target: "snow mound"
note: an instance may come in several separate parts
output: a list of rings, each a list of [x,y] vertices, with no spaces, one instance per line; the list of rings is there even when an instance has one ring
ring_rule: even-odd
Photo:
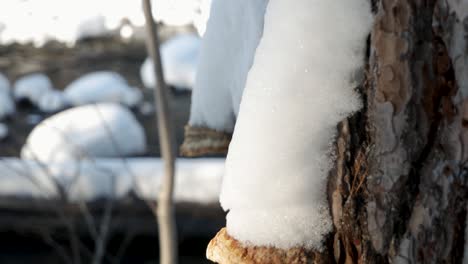
[[[42,95],[43,95],[53,90],[52,84],[50,80],[46,75],[39,73],[32,74],[26,75],[15,81],[13,94],[16,101],[27,100],[33,104],[33,105],[37,106]]]
[[[263,31],[264,17],[265,10],[268,0],[239,0],[233,1],[213,0],[211,8],[211,13],[205,34],[202,41],[196,80],[192,97],[191,113],[189,122],[191,126],[206,127],[221,131],[232,132],[238,112],[241,98],[248,72],[252,64],[254,55]]]
[[[141,91],[137,88],[130,87],[125,79],[117,73],[109,71],[99,71],[86,74],[74,81],[65,88],[64,93],[65,99],[74,106],[78,106],[87,104],[103,102],[111,102],[120,103],[130,107],[137,106],[142,100],[143,96]]]
[[[166,83],[178,89],[184,90],[186,89],[191,90],[194,85],[200,46],[200,38],[192,34],[181,34],[167,41],[161,45],[161,56],[163,65],[164,75]],[[154,70],[152,60],[147,57],[140,70],[140,76],[146,88],[154,88],[156,84],[154,76]]]
[[[57,90],[53,90],[48,92],[41,96],[38,102],[38,106],[39,110],[45,113],[50,113],[57,112],[57,111],[65,109],[69,104],[64,95],[63,92]]]
[[[11,96],[10,86],[10,82],[9,81],[4,75],[0,73],[0,120],[1,120],[8,116],[13,114],[16,110],[14,101]]]
[[[144,153],[146,146],[146,140],[143,128],[128,109],[118,104],[106,103],[90,105],[73,108],[59,113],[43,121],[33,129],[21,151],[21,157],[27,159],[36,159],[45,163],[84,159],[96,157],[117,157]]]
[[[230,235],[244,243],[262,246],[272,246],[283,249],[299,246],[321,250],[323,237],[333,229],[326,196],[327,177],[333,163],[331,153],[338,123],[361,107],[360,97],[354,90],[357,83],[352,77],[363,67],[366,39],[371,29],[373,18],[368,0],[300,0],[292,1],[270,0],[266,13],[263,36],[257,49],[253,65],[249,73],[226,163],[226,171],[220,199],[222,206],[227,212],[227,230]]]

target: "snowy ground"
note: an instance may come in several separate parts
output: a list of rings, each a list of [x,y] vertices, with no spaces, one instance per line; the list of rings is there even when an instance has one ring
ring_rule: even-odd
[[[163,171],[163,161],[158,158],[134,158],[122,159],[118,158],[89,160],[78,163],[73,162],[52,164],[41,164],[32,160],[23,160],[15,158],[0,158],[0,196],[14,196],[20,198],[59,198],[59,189],[63,189],[69,200],[74,201],[91,201],[101,198],[109,198],[120,199],[132,192],[142,199],[147,200],[156,200]],[[217,203],[221,184],[221,180],[224,173],[224,158],[208,158],[206,159],[178,159],[176,165],[176,177],[175,198],[176,202],[191,202],[204,204]]]

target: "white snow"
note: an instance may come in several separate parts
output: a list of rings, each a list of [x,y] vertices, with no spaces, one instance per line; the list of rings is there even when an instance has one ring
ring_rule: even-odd
[[[191,113],[189,123],[193,126],[206,127],[221,131],[232,132],[238,112],[241,98],[248,72],[252,64],[255,51],[262,34],[264,13],[268,0],[241,0],[233,1],[213,0],[211,8],[211,13],[205,34],[202,41],[196,80],[192,97]]]
[[[161,45],[161,55],[165,79],[166,83],[173,86],[177,89],[185,90],[186,89],[191,90],[194,86],[200,46],[201,41],[199,37],[193,34],[181,34],[168,40]],[[148,57],[143,64],[140,71],[141,78],[144,84],[148,88],[154,88],[155,86],[154,70],[152,60]]]
[[[292,1],[270,0],[265,17],[264,33],[256,52],[254,62],[248,76],[238,118],[226,162],[226,171],[220,200],[223,207],[227,212],[227,229],[230,235],[247,244],[285,248],[300,246],[321,250],[323,237],[333,228],[326,197],[327,176],[333,162],[331,151],[338,123],[361,107],[360,99],[354,88],[357,84],[352,78],[363,65],[366,40],[373,20],[368,0],[300,0]]]
[[[69,199],[73,201],[91,201],[98,198],[109,197],[117,199],[121,198],[129,192],[134,191],[141,199],[156,200],[158,193],[164,165],[162,160],[158,158],[134,158],[126,159],[112,158],[89,160],[78,163],[68,162],[61,163],[41,164],[31,160],[11,159],[0,159],[0,196],[11,196],[41,198],[50,198],[57,197],[58,193],[55,184],[59,184],[65,189]],[[221,185],[221,180],[224,173],[224,159],[178,159],[176,163],[175,201],[180,202],[195,202],[205,204],[217,202]]]
[[[64,91],[64,96],[66,100],[74,106],[78,106],[92,103],[105,102],[114,102],[123,104],[130,107],[134,107],[140,103],[143,97],[142,93],[138,88],[130,87],[127,82],[122,76],[115,72],[107,71],[99,71],[86,74],[69,84]]]
[[[41,97],[45,94],[53,90],[52,84],[49,78],[44,74],[38,73],[31,74],[18,78],[14,84],[14,88],[13,93],[16,101],[25,99],[30,101],[32,104],[37,106]]]
[[[40,97],[37,107],[43,112],[48,113],[57,112],[57,111],[65,109],[69,104],[62,91],[55,90],[51,90]]]
[[[145,22],[142,9],[142,2],[133,0],[121,0],[117,1],[111,0],[44,0],[40,1],[30,0],[8,0],[0,10],[0,43],[11,43],[16,41],[21,43],[32,42],[38,46],[43,45],[47,40],[55,39],[72,44],[80,37],[92,35],[106,34],[118,28],[124,19],[128,19],[134,26],[143,26]],[[202,13],[203,7],[208,0],[153,0],[152,4],[155,19],[168,25],[177,26],[195,24],[203,29],[204,13]]]
[[[146,140],[144,131],[142,127],[128,109],[118,104],[106,103],[82,106],[69,109],[52,116],[43,121],[33,129],[21,151],[21,157],[27,159],[36,159],[45,163],[84,159],[95,157],[117,157],[144,153],[146,146]]]
[[[13,114],[15,111],[15,104],[13,100],[11,95],[10,84],[9,80],[1,73],[0,74],[0,120],[1,120],[8,116]]]
[[[0,123],[0,141],[1,141],[6,138],[9,134],[9,129],[7,125],[3,123]]]

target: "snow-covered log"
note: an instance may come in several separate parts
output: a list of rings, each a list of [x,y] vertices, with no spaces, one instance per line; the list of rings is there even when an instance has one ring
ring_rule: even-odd
[[[182,148],[182,154],[190,156],[223,152],[227,152],[230,136],[233,130],[248,72],[252,64],[255,51],[263,31],[264,15],[268,0],[248,0],[228,1],[216,0],[212,2],[210,17],[208,21],[207,29],[202,41],[200,56],[194,90],[192,96],[192,103],[189,124],[186,129],[186,137]]]
[[[333,160],[331,153],[338,123],[361,107],[361,101],[354,88],[359,84],[355,76],[363,68],[366,40],[372,25],[372,16],[368,0],[314,0],[304,0],[292,1],[270,0],[266,11],[264,33],[256,52],[254,62],[248,76],[238,118],[226,163],[226,175],[223,181],[221,203],[227,214],[227,233],[245,245],[270,246],[282,249],[297,247],[319,250],[323,249],[324,236],[333,229],[326,196],[327,177]]]
[[[127,82],[122,76],[115,72],[107,71],[99,71],[86,74],[77,79],[71,83],[65,88],[64,93],[65,99],[73,105],[77,106],[94,103],[107,102],[112,102],[119,103],[131,107],[135,107],[141,102],[143,97],[142,93],[138,88],[130,87]]]
[[[83,106],[69,109],[59,113],[41,122],[31,133],[21,151],[21,157],[28,159],[36,159],[42,162],[57,162],[67,160],[76,160],[97,157],[117,157],[144,153],[146,148],[146,139],[144,131],[142,127],[128,109],[118,104],[106,103]]]
[[[69,161],[41,164],[32,160],[9,159],[0,159],[0,196],[24,198],[58,198],[57,184],[62,188],[70,201],[91,201],[101,198],[111,198],[117,200],[132,192],[142,199],[154,201],[157,199],[163,174],[163,161],[158,158],[99,158],[77,162]],[[175,185],[175,201],[180,202],[186,202],[204,204],[215,204],[218,200],[224,168],[224,159],[215,159],[211,158],[194,160],[186,159],[178,159],[176,163],[177,173]]]

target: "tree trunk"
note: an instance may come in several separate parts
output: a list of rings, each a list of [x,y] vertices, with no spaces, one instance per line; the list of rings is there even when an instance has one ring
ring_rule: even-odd
[[[368,64],[365,81],[361,87],[365,107],[362,111],[339,125],[339,135],[336,141],[336,165],[329,178],[328,196],[335,229],[328,239],[327,248],[324,252],[307,253],[307,257],[296,263],[462,263],[465,249],[465,232],[467,219],[468,183],[467,168],[468,150],[468,2],[455,0],[377,0],[372,2],[375,15],[375,24],[369,41]],[[260,248],[253,248],[254,252],[229,250],[225,255],[239,254],[247,258],[246,263],[272,263],[271,259],[258,261],[258,255],[272,254]],[[236,257],[220,258],[216,254],[227,249],[219,247],[221,233],[210,245],[209,254],[212,259],[221,263],[228,263]]]

